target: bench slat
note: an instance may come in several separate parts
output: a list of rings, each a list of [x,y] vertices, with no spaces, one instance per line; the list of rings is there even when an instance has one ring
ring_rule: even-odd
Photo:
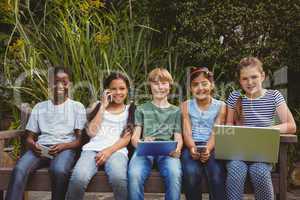
[[[280,143],[296,143],[298,142],[297,135],[293,134],[280,134]]]
[[[47,169],[40,169],[35,172],[29,179],[26,189],[28,191],[51,191],[50,178]],[[99,171],[96,175],[91,181],[87,189],[87,192],[112,192],[112,189],[109,184],[108,179],[104,171]],[[146,183],[145,188],[145,193],[164,193],[164,187],[163,180],[160,176],[158,171],[153,170],[149,178]],[[0,184],[0,190],[6,190],[7,188],[12,168],[0,168],[1,179]],[[277,195],[279,192],[279,174],[275,173],[272,173],[272,179],[273,183],[274,191]],[[245,193],[253,193],[253,190],[251,186],[249,181],[248,181],[245,189]],[[205,179],[202,184],[203,192],[208,192],[207,184]]]
[[[8,130],[6,131],[0,131],[0,140],[9,139],[15,138],[16,137],[23,136],[25,134],[25,130]]]

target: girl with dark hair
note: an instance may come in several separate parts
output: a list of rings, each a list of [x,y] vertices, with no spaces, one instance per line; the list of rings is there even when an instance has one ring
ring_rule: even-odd
[[[97,172],[99,166],[103,166],[113,190],[114,198],[118,200],[127,199],[127,174],[128,152],[126,147],[130,141],[133,121],[134,105],[125,105],[125,100],[127,99],[129,88],[129,81],[126,76],[119,73],[112,73],[103,81],[104,88],[105,90],[102,97],[101,102],[96,105],[88,118],[88,123],[86,129],[87,134],[90,138],[89,142],[83,145],[81,154],[72,174],[70,181],[66,198],[69,200],[74,199],[78,200],[83,199],[85,191],[91,179]]]
[[[264,89],[262,85],[265,78],[265,74],[260,60],[254,57],[246,57],[241,60],[237,70],[240,84],[242,91],[235,91],[231,93],[227,100],[227,115],[226,124],[231,125],[238,125],[260,127],[271,127],[280,129],[280,133],[295,133],[296,127],[294,119],[281,93],[277,90]],[[246,180],[247,174],[249,174],[254,190],[256,200],[274,200],[274,195],[271,177],[272,164],[256,162],[247,162],[240,160],[232,160],[227,163],[227,170],[226,189],[227,199],[232,200],[240,200],[243,198],[244,188],[244,184]],[[276,114],[281,122],[277,125],[273,125],[273,118]]]
[[[225,189],[224,185],[225,181],[225,170],[223,166],[214,156],[214,147],[215,143],[214,139],[213,126],[216,124],[221,124],[225,123],[226,107],[225,103],[213,98],[212,95],[214,88],[214,84],[213,73],[209,71],[207,67],[192,67],[190,75],[190,88],[193,98],[182,103],[183,134],[184,142],[186,147],[183,152],[182,158],[183,178],[183,183],[186,199],[191,200],[202,199],[201,192],[201,188],[202,178],[207,177],[209,189],[210,199],[219,200],[224,199],[225,193]]]

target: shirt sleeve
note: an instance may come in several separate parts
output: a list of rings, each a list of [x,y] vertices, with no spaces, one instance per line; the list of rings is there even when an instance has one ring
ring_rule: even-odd
[[[240,94],[238,91],[235,91],[231,93],[228,98],[226,102],[227,106],[232,109],[235,109],[237,100],[239,98]]]
[[[84,128],[85,124],[87,121],[86,111],[84,106],[81,103],[76,106],[75,115],[75,125],[74,129],[78,129],[82,130]]]
[[[176,116],[175,121],[174,133],[180,133],[181,135],[182,131],[182,122],[181,111],[180,109],[176,112]]]
[[[40,130],[38,122],[38,113],[39,113],[38,109],[38,105],[36,105],[32,110],[28,121],[25,129],[35,134],[39,134],[40,132]]]
[[[134,124],[137,126],[142,126],[143,124],[143,113],[140,107],[139,107],[135,110],[134,119]]]
[[[280,106],[281,104],[286,102],[283,96],[278,90],[274,90],[273,94],[274,102],[276,108]]]

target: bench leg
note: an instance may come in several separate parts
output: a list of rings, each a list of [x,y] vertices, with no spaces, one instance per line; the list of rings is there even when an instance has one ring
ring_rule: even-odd
[[[29,192],[25,191],[23,195],[23,200],[29,200]]]
[[[4,200],[4,191],[0,190],[0,200]]]
[[[278,195],[280,200],[287,200],[287,176],[288,172],[287,165],[287,145],[285,144],[281,144],[280,147],[279,164],[280,184],[279,188],[280,190],[280,194]]]

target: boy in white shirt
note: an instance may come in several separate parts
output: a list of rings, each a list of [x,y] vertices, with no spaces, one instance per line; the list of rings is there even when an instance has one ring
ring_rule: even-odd
[[[39,168],[49,166],[49,172],[51,177],[52,195],[52,200],[64,200],[70,173],[75,161],[75,149],[80,146],[80,140],[79,138],[81,131],[84,127],[86,120],[86,114],[84,106],[79,102],[69,99],[68,94],[70,83],[69,71],[65,68],[58,67],[54,69],[54,75],[53,80],[50,81],[52,89],[53,99],[41,102],[34,106],[30,117],[26,127],[26,131],[27,137],[26,141],[29,147],[29,149],[19,160],[13,171],[10,181],[6,197],[6,200],[21,200],[26,186],[29,175]],[[45,155],[43,150],[49,148],[48,155]]]

